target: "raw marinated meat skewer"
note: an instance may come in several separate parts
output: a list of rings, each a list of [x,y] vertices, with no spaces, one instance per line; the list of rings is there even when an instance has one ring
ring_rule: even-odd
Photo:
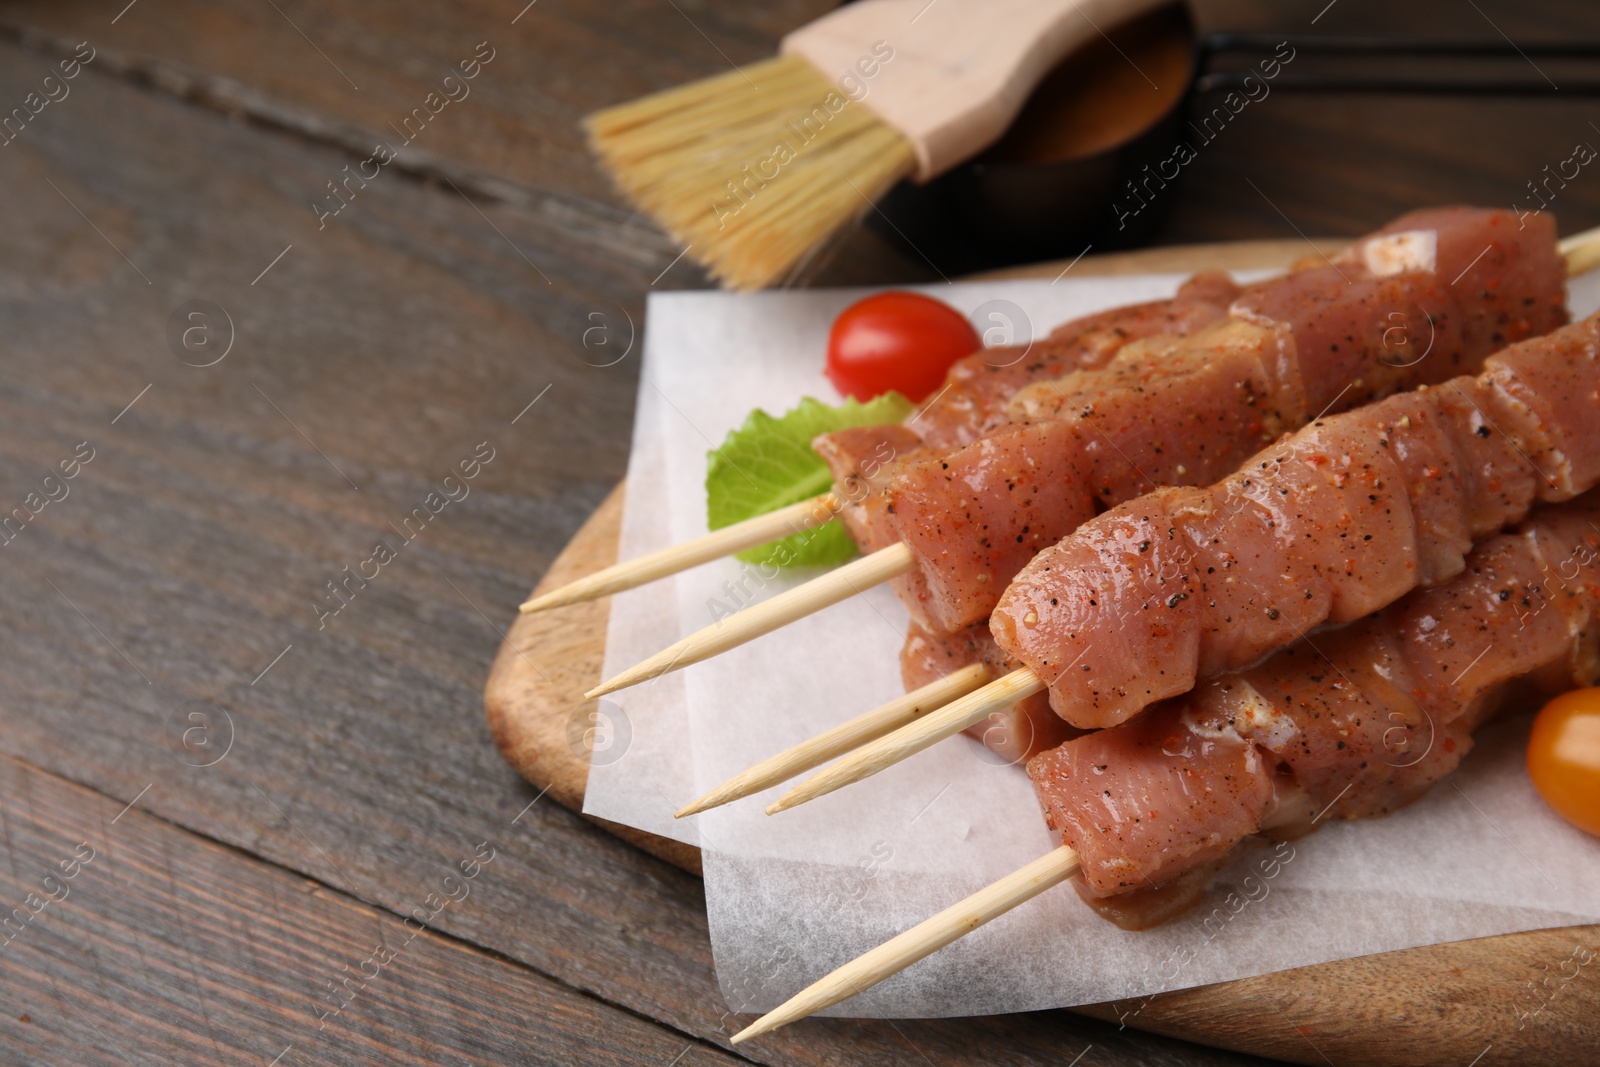
[[[1600,315],[1521,343],[1490,358],[1483,372],[1321,420],[1264,452],[1213,487],[1161,489],[1102,514],[1035,558],[1006,591],[990,623],[999,646],[1047,680],[1053,708],[1082,729],[1115,725],[1155,701],[1187,691],[1200,679],[1242,668],[1321,625],[1349,622],[1378,610],[1412,590],[1454,577],[1474,542],[1524,517],[1534,503],[1566,501],[1600,480]]]
[[[1456,767],[1471,745],[1472,735],[1517,679],[1554,693],[1600,680],[1600,493],[1544,509],[1516,533],[1489,538],[1473,553],[1469,568],[1447,584],[1416,592],[1372,619],[1302,645],[1124,725],[1088,734],[1029,762],[1048,823],[1066,844],[826,976],[732,1038],[738,1044],[863,991],[1058,883],[1081,876],[1074,884],[1112,920],[1131,927],[1167,920],[1195,903],[1209,878],[1247,836],[1266,831],[1288,838],[1309,832],[1326,819],[1380,816],[1416,798]]]
[[[1032,556],[1111,503],[1132,498],[1155,485],[1208,483],[1223,475],[1264,443],[1326,411],[1347,409],[1374,397],[1471,370],[1506,341],[1542,334],[1563,320],[1561,263],[1549,221],[1519,230],[1511,213],[1457,208],[1415,213],[1393,224],[1419,227],[1370,237],[1324,267],[1310,268],[1251,288],[1233,304],[1226,321],[1186,339],[1154,339],[1125,347],[1104,369],[1070,375],[1050,394],[1068,406],[1055,417],[1002,429],[937,462],[905,464],[881,494],[882,512],[903,539],[816,580],[703,629],[590,691],[590,699],[703,660],[885,580],[904,577],[898,591],[916,618],[943,632],[986,617],[1006,583]],[[1397,365],[1386,339],[1399,308],[1431,324],[1430,356]]]
[[[1600,318],[1600,313],[1546,337],[1522,342],[1489,359],[1484,372],[1320,420],[1251,460],[1242,470],[1207,489],[1162,489],[1099,516],[1038,557],[1007,590],[991,623],[999,650],[1025,666],[861,748],[810,778],[768,808],[779,812],[871,775],[1017,701],[1048,689],[1053,709],[1083,730],[1116,725],[1150,703],[1188,691],[1196,679],[1243,668],[1325,623],[1349,622],[1459,573],[1474,542],[1526,516],[1535,501],[1564,501],[1600,482]]]

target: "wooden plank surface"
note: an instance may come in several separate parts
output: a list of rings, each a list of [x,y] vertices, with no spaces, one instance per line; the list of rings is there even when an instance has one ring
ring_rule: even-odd
[[[406,149],[414,160],[437,160],[551,194],[587,199],[602,184],[585,147],[578,120],[600,107],[770,55],[777,36],[829,9],[829,0],[799,0],[757,5],[645,4],[626,6],[558,0],[457,0],[451,4],[366,2],[315,4],[292,0],[263,5],[242,0],[142,0],[113,24],[104,2],[69,0],[47,5],[11,2],[0,8],[9,24],[77,40],[87,37],[155,82],[183,91],[218,109],[258,110],[321,136],[350,137],[353,148],[368,149],[371,137],[395,137],[392,128],[485,40],[495,57],[470,84],[461,108],[450,107]]]
[[[44,5],[0,2],[0,31],[36,51],[65,56],[87,37],[99,51],[101,69],[224,114],[343,148],[354,166],[381,140],[399,151],[389,168],[454,183],[478,196],[522,207],[549,228],[655,278],[672,265],[670,285],[704,285],[705,277],[690,261],[676,261],[681,249],[620,201],[588,155],[578,122],[592,110],[768,55],[782,32],[827,10],[828,0],[795,0],[779,5],[612,5],[572,0],[541,0],[537,5],[471,0],[446,5],[358,0],[319,5],[292,2],[264,5],[243,0],[142,2],[112,24],[95,0]],[[857,231],[815,277],[840,285],[937,274],[918,258],[895,251],[871,231]],[[457,97],[430,122],[404,122],[482,43],[493,57],[470,82],[449,87]],[[320,180],[305,191],[306,215],[314,197],[329,195]],[[634,301],[642,284],[619,291]]]
[[[468,839],[506,841],[473,910],[445,909],[438,929],[692,1039],[725,1040],[697,881],[542,801],[496,756],[478,701],[503,619],[624,471],[636,379],[634,359],[606,368],[580,342],[598,312],[618,340],[649,288],[701,283],[677,249],[626,208],[584,157],[570,119],[593,106],[680,81],[770,51],[778,33],[817,10],[815,3],[743,6],[542,0],[513,25],[524,4],[280,3],[0,3],[0,104],[9,112],[82,39],[100,47],[96,60],[0,154],[7,232],[0,250],[0,499],[14,507],[82,440],[97,448],[67,498],[46,506],[0,556],[1,751],[126,803],[181,830],[171,850],[203,849],[199,834],[394,916]],[[1357,232],[1400,208],[1447,198],[1504,202],[1583,134],[1582,101],[1455,108],[1426,100],[1373,115],[1344,99],[1295,102],[1275,93],[1191,166],[1164,233],[1178,240]],[[763,1063],[1052,1063],[1116,1064],[1245,1063],[1250,1059],[1067,1016],[923,1023],[816,1023],[742,1053]],[[320,232],[310,203],[433,86],[460,47],[486,39],[504,48],[462,101]],[[497,448],[463,500],[448,505],[320,630],[314,602],[373,551],[481,440]],[[203,298],[228,312],[237,344],[216,367],[187,367],[170,350],[167,323],[179,306]],[[933,268],[866,233],[848,241],[819,281],[850,282],[937,278]],[[151,1037],[146,1062],[215,1062],[216,1056],[160,1029],[154,1008],[117,1023]],[[1586,173],[1555,205],[1568,224],[1600,221],[1600,189]],[[593,1008],[593,1040],[554,1059],[607,1063],[614,1016]],[[83,973],[62,959],[40,961],[69,997]],[[33,1060],[122,1062],[114,1053],[64,1049]],[[1513,26],[1506,5],[1484,2],[1488,15]],[[270,1032],[241,1019],[239,1041]],[[463,31],[499,20],[505,36]]]
[[[239,122],[89,66],[66,101],[43,113],[0,159],[12,221],[0,268],[7,378],[0,385],[0,493],[19,504],[83,440],[96,450],[61,501],[47,505],[3,550],[0,684],[6,692],[0,750],[207,836],[399,916],[467,839],[503,845],[475,908],[442,912],[437,928],[686,1035],[722,1043],[732,1031],[713,977],[699,882],[538,799],[497,754],[481,714],[480,695],[504,618],[624,467],[634,382],[632,361],[597,368],[578,343],[586,311],[648,289],[651,275],[520,207],[472,203],[448,188],[387,172],[320,233],[304,203],[348,158],[337,150]],[[1031,1018],[928,1023],[818,1023],[744,1053],[762,1063],[909,1062],[926,1053],[946,1062],[1047,1063],[1092,1043],[1105,1063],[1230,1063],[1234,1058],[1088,1021]],[[235,347],[214,367],[191,367],[173,355],[165,329],[173,311],[198,298],[215,302],[234,323]],[[409,534],[402,524],[483,441],[495,448],[462,497]],[[6,45],[0,48],[0,99],[22,98],[55,60]],[[327,586],[356,571],[383,538],[395,554],[339,608]]]
[[[552,614],[520,615],[510,622],[485,685],[485,712],[498,749],[526,780],[562,807],[581,814],[586,787],[595,704],[581,697],[599,679],[610,598],[600,598]],[[615,562],[624,488],[619,484],[591,516],[541,578],[541,587],[552,589]],[[703,872],[698,848],[599,818],[591,820],[609,832],[694,875]]]
[[[578,1062],[602,1049],[608,1062],[658,1066],[666,1063],[733,1064],[739,1059],[427,928],[429,911],[474,908],[498,858],[491,843],[460,841],[458,866],[441,866],[415,885],[411,923],[306,878],[188,833],[133,807],[8,758],[0,758],[0,817],[5,828],[0,892],[10,920],[0,935],[1,1046],[5,1063],[225,1063],[324,1064]]]

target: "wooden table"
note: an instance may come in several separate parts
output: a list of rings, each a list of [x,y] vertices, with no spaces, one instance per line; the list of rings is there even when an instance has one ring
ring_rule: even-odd
[[[33,1063],[937,1063],[1230,1064],[1248,1059],[1059,1013],[930,1022],[812,1021],[733,1053],[711,963],[700,883],[539,798],[495,753],[479,705],[485,672],[518,600],[625,469],[638,358],[596,357],[594,325],[619,352],[649,290],[705,284],[677,247],[621,203],[587,158],[574,124],[590,109],[769,54],[782,30],[824,10],[821,0],[764,5],[469,0],[452,6],[353,0],[314,6],[298,0],[70,0],[0,4],[0,115],[27,106],[0,146],[5,234],[0,247],[0,509],[8,516],[1,541],[0,900],[12,917],[0,942],[0,1060]],[[1282,97],[1257,106],[1192,165],[1162,234],[1174,241],[1360,231],[1409,206],[1446,199],[1507,203],[1593,131],[1587,102]],[[333,200],[329,184],[346,178],[475,50],[483,63],[466,97],[429,116],[395,160]],[[861,233],[816,280],[820,284],[918,280],[930,270]],[[1559,193],[1564,230],[1600,223],[1600,175],[1585,174]],[[1561,28],[1558,12],[1479,2],[1511,36]],[[1281,1019],[1284,1056],[1308,1056],[1291,1006]],[[73,53],[92,57],[69,82],[44,82]],[[1508,998],[1536,975],[1507,974]],[[76,478],[46,477],[77,455]],[[29,92],[58,96],[33,115]]]

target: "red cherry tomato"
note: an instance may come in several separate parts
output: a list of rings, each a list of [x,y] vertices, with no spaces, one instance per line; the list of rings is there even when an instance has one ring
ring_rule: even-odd
[[[1564,693],[1546,705],[1536,718],[1528,745],[1527,764],[1534,785],[1545,801],[1566,820],[1591,834],[1600,835],[1600,687]]]
[[[899,392],[918,403],[942,385],[947,369],[959,359],[983,347],[976,331],[958,311],[937,300],[911,292],[887,291],[866,298],[844,309],[831,328],[826,363],[826,375],[840,392],[864,402],[891,389]]]

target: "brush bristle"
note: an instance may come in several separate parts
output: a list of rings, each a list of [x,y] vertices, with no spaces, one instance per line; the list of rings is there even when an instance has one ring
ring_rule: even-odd
[[[688,253],[730,288],[757,288],[780,281],[833,233],[861,215],[898,180],[914,171],[915,154],[908,140],[857,102],[849,101],[836,86],[802,58],[781,57],[662,92],[591,115],[586,122],[592,146],[626,195],[690,248]]]

